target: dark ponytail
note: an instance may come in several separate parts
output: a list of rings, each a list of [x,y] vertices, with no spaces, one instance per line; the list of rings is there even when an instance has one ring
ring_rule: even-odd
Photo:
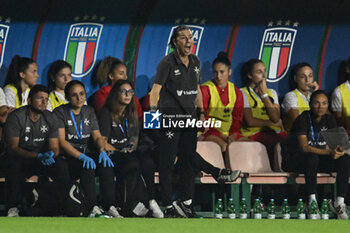
[[[48,86],[51,90],[55,90],[56,86],[56,85],[54,81],[56,77],[61,70],[65,68],[69,68],[72,72],[72,66],[67,62],[63,60],[58,60],[51,64],[51,65],[48,72]]]
[[[17,55],[15,55],[12,60],[10,64],[8,72],[5,81],[5,85],[10,84],[14,85],[17,90],[17,94],[20,102],[22,102],[22,93],[23,91],[21,87],[20,82],[22,78],[20,77],[20,73],[23,72],[23,73],[28,69],[29,65],[35,63],[33,59],[25,57],[21,57]]]
[[[230,70],[231,68],[231,63],[229,59],[228,58],[228,54],[226,52],[220,51],[217,55],[217,56],[213,62],[212,65],[213,69],[215,65],[219,63],[225,64]]]
[[[297,76],[298,72],[304,67],[310,67],[308,68],[312,69],[311,65],[305,62],[300,62],[302,63],[297,63],[296,66],[295,64],[291,70],[289,80],[290,90],[293,90],[297,88],[297,84],[295,80],[294,81],[294,76]]]
[[[250,79],[248,75],[251,75],[255,64],[259,63],[263,63],[261,60],[257,59],[251,59],[244,63],[241,69],[241,75],[243,86],[246,87],[250,96],[254,101],[254,105],[253,108],[256,108],[257,106],[257,102],[250,90],[251,79]]]

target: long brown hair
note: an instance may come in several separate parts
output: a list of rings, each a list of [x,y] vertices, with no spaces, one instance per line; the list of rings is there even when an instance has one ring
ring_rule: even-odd
[[[105,57],[99,64],[97,69],[96,78],[97,82],[101,85],[107,82],[111,85],[111,81],[108,76],[109,74],[113,73],[113,70],[119,65],[124,63],[119,59],[114,57],[108,56],[109,57]]]
[[[125,112],[120,112],[120,98],[121,92],[120,94],[120,89],[122,85],[127,84],[131,86],[129,87],[132,87],[132,83],[127,80],[118,80],[113,86],[108,97],[107,98],[104,105],[105,108],[108,109],[112,116],[113,121],[117,122],[122,120],[123,118],[127,118],[129,123],[131,127],[136,125],[138,120],[137,109],[134,100],[134,95],[132,98],[130,104],[127,105],[124,111]]]

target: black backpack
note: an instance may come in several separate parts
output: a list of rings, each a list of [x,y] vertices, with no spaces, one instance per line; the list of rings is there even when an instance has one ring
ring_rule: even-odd
[[[64,207],[64,213],[69,217],[84,217],[88,216],[89,212],[86,207],[85,202],[85,196],[82,189],[80,184],[77,182],[72,182],[68,190],[68,192],[65,196],[63,203]]]
[[[60,210],[60,206],[59,199],[57,191],[56,193],[57,188],[56,184],[52,182],[45,182],[43,183],[38,183],[33,186],[33,185],[26,191],[25,196],[23,210],[23,214],[26,216],[54,216],[61,215]]]
[[[59,196],[58,187],[54,182],[44,182],[38,184],[31,188],[26,192],[26,197],[24,201],[24,216],[57,216],[64,215],[70,217],[86,217],[89,213],[85,206],[85,196],[82,189],[80,184],[77,182],[73,182],[68,185],[63,198]]]

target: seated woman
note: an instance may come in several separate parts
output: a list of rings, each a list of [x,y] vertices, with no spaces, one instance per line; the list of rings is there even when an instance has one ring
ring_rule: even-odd
[[[205,141],[213,141],[220,145],[222,152],[226,151],[227,146],[231,141],[235,141],[241,137],[240,132],[241,125],[243,118],[243,98],[242,93],[233,83],[229,81],[230,75],[232,74],[231,63],[226,53],[220,52],[217,57],[213,62],[212,66],[214,78],[215,79],[205,82],[201,87],[203,103],[203,107],[207,117],[205,118],[213,118],[221,121],[221,128],[210,128],[203,136]]]
[[[17,55],[13,57],[13,58],[9,67],[5,82],[4,93],[6,97],[7,103],[8,106],[18,108],[27,105],[27,100],[29,93],[31,87],[36,85],[38,77],[39,77],[37,64],[32,58],[21,57]]]
[[[94,98],[94,107],[96,111],[99,111],[103,106],[114,84],[119,80],[127,80],[127,70],[126,66],[122,62],[122,61],[116,58],[110,56],[103,59],[99,64],[97,71],[97,80],[102,86],[108,81],[108,85],[102,87],[95,93]],[[138,118],[142,120],[142,109],[138,99],[135,95],[134,100],[137,108]]]
[[[286,137],[280,116],[280,108],[276,91],[272,89],[268,89],[266,83],[267,78],[266,73],[266,68],[263,62],[258,59],[251,59],[244,64],[241,71],[242,79],[244,86],[241,90],[243,94],[244,104],[244,120],[241,129],[241,134],[254,141],[258,141],[265,145],[269,155],[271,167],[272,167],[273,161],[274,148],[276,144]]]
[[[339,126],[343,126],[347,131],[348,135],[350,135],[350,59],[349,57],[345,63],[345,71],[346,81],[334,89],[331,99],[331,105],[333,113],[336,119]]]
[[[317,172],[337,172],[337,197],[332,208],[338,216],[338,218],[345,219],[349,219],[344,202],[344,197],[346,197],[348,186],[348,182],[350,170],[350,157],[343,152],[342,148],[338,147],[334,149],[329,149],[326,144],[320,132],[336,127],[336,121],[334,117],[328,113],[328,98],[326,92],[319,90],[313,93],[310,98],[310,106],[311,110],[305,111],[297,117],[292,127],[291,132],[286,144],[282,149],[282,167],[285,171],[294,172],[299,172],[305,174],[306,187],[309,198],[309,205],[316,199],[317,183]]]
[[[288,92],[283,99],[282,108],[284,112],[284,125],[287,132],[289,132],[294,121],[302,112],[309,110],[309,102],[311,94],[315,91],[319,89],[319,85],[317,83],[314,79],[312,68],[308,63],[299,63],[294,66],[291,71],[290,78],[290,84],[292,91]]]
[[[49,101],[48,103],[47,110],[52,111],[57,107],[68,102],[65,96],[64,91],[66,84],[69,83],[72,79],[72,69],[71,65],[67,62],[62,60],[58,60],[51,64],[51,65],[48,72],[48,85],[51,90],[49,97]]]
[[[101,135],[95,113],[93,108],[84,104],[86,100],[86,93],[84,84],[77,80],[75,80],[68,83],[65,88],[65,95],[69,103],[60,106],[55,109],[54,112],[58,118],[59,138],[60,147],[62,148],[60,155],[65,157],[68,164],[71,177],[75,179],[80,178],[80,182],[85,195],[86,208],[91,211],[92,216],[97,216],[102,215],[102,211],[97,205],[95,182],[95,176],[96,162],[97,160],[105,166],[114,166],[112,162],[104,151],[106,142],[104,138]],[[106,212],[112,216],[119,215],[116,210],[111,209]],[[100,152],[98,157],[94,150],[94,146],[98,148]]]
[[[139,163],[137,158],[136,149],[138,144],[139,128],[139,124],[134,99],[134,91],[130,82],[126,80],[118,80],[113,86],[103,108],[98,116],[102,136],[106,137],[111,148],[110,153],[110,158],[116,166],[113,168],[103,168],[99,170],[100,178],[100,183],[102,204],[104,208],[116,204],[116,192],[114,176],[117,176],[117,180],[125,180],[126,193],[124,198],[125,202],[125,208],[124,212],[128,215],[132,213],[138,216],[142,216],[149,211],[141,201],[145,202],[145,195],[139,187],[140,185],[144,187],[144,192],[147,192],[140,179]],[[154,217],[162,218],[163,214],[156,201],[152,199],[145,205],[149,206]],[[140,195],[144,195],[141,199],[139,199]],[[154,180],[154,171],[152,176]]]

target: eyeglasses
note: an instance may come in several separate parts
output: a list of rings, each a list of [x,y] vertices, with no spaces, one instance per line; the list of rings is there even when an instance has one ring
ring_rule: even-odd
[[[123,89],[118,91],[120,92],[120,93],[126,96],[130,95],[134,95],[134,90],[130,89],[130,90]]]

